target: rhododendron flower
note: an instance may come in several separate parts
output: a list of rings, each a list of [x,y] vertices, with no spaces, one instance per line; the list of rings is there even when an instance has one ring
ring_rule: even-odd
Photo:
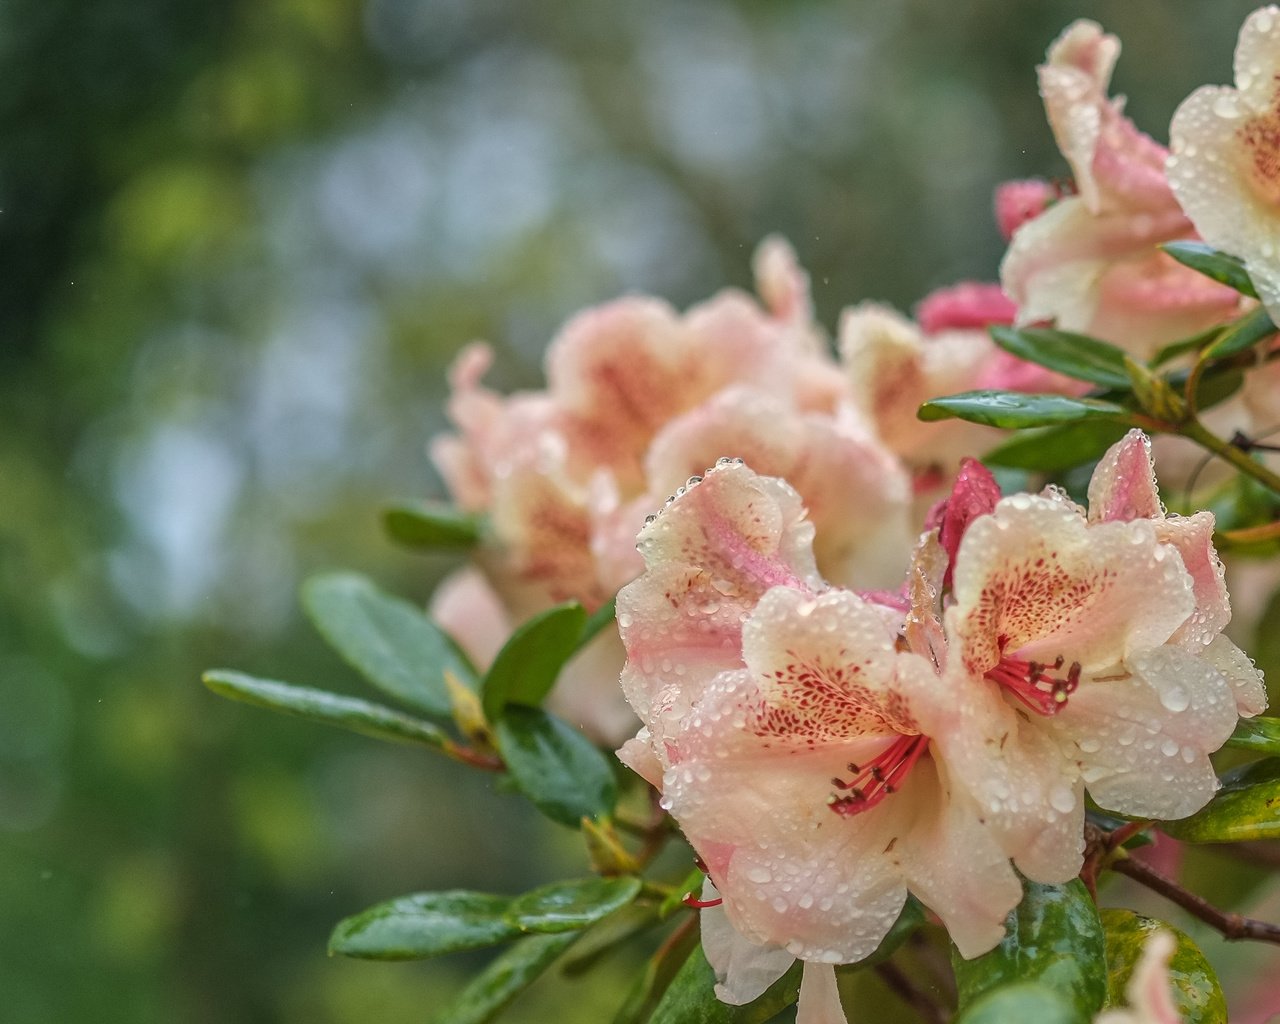
[[[796,957],[814,965],[859,961],[876,949],[912,891],[941,918],[964,956],[978,955],[1002,939],[1004,915],[1020,898],[1021,886],[973,799],[953,782],[922,722],[938,723],[943,685],[932,659],[900,646],[906,602],[868,597],[824,584],[812,554],[814,526],[805,516],[801,498],[789,485],[726,460],[672,501],[638,538],[647,570],[618,597],[618,619],[628,658],[622,685],[645,726],[619,755],[663,791],[663,801],[699,854],[735,933],[708,943],[707,954],[720,977],[720,995],[733,1003],[752,999]],[[834,995],[834,983],[809,978],[810,989]]]
[[[443,590],[431,609],[442,622],[468,624],[456,636],[482,665],[505,638],[504,624],[515,624],[561,600],[576,599],[594,611],[641,570],[633,539],[646,514],[686,479],[725,452],[750,458],[761,470],[789,478],[804,496],[818,529],[817,553],[824,570],[836,578],[882,587],[900,576],[910,555],[905,517],[910,497],[907,475],[856,410],[846,378],[813,323],[807,281],[786,243],[771,238],[757,253],[756,272],[765,306],[731,289],[681,315],[659,300],[632,296],[586,311],[569,321],[547,351],[547,389],[503,397],[481,384],[491,357],[482,345],[465,350],[453,369],[449,412],[459,432],[436,439],[432,454],[458,504],[487,516],[487,529],[476,559],[493,593],[485,596],[479,578]],[[551,704],[598,738],[617,741],[635,725],[615,685],[623,659],[617,636],[607,631],[565,668]]]
[[[1138,130],[1123,114],[1123,100],[1106,95],[1120,47],[1119,40],[1090,21],[1076,21],[1050,46],[1047,62],[1038,68],[1041,91],[1055,139],[1073,171],[1076,194],[1059,199],[1018,227],[1001,267],[1001,283],[1019,308],[1019,322],[1055,321],[1058,327],[1107,339],[1144,358],[1160,346],[1229,318],[1239,308],[1239,297],[1234,291],[1182,266],[1155,248],[1159,243],[1194,237],[1194,227],[1175,199],[1164,173],[1166,149]],[[1012,195],[1004,205],[1014,207]]]
[[[1166,516],[1158,498],[1146,437],[1136,430],[1107,452],[1090,482],[1088,514],[1058,492],[1004,498],[980,515],[970,507],[951,563],[952,587],[942,614],[947,644],[945,674],[962,726],[934,736],[946,761],[980,799],[988,821],[1000,830],[1020,870],[1039,881],[1060,882],[1079,871],[1084,788],[1102,807],[1128,815],[1175,820],[1206,804],[1218,783],[1208,756],[1230,736],[1240,715],[1254,715],[1266,706],[1261,677],[1247,657],[1220,633],[1231,616],[1221,567],[1212,544],[1213,514],[1204,511],[1188,518]]]
[[[1198,89],[1177,108],[1170,129],[1172,153],[1167,162],[1168,178],[1180,203],[1206,241],[1243,259],[1260,296],[1272,319],[1280,322],[1280,7],[1270,5],[1252,13],[1241,28],[1234,60],[1236,88],[1206,86]]]
[[[1105,1011],[1095,1017],[1095,1024],[1179,1024],[1181,1018],[1174,1003],[1169,965],[1176,948],[1174,936],[1168,931],[1156,931],[1146,939],[1139,961],[1126,985],[1127,1009],[1114,1009]]]

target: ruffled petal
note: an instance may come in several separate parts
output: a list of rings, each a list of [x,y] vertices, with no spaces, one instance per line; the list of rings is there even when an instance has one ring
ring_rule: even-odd
[[[716,976],[715,994],[720,1001],[732,1005],[746,1004],[758,998],[791,967],[795,960],[794,956],[779,946],[749,942],[733,927],[723,909],[717,906],[704,909],[700,914],[700,938],[703,951]],[[704,886],[701,898],[705,901],[714,900],[719,893],[709,880]]]
[[[1152,457],[1150,439],[1141,430],[1133,429],[1121,440],[1109,448],[1095,468],[1088,487],[1088,519],[1092,523],[1116,520],[1125,521],[1141,518],[1164,518],[1165,510],[1159,496]]]
[[[947,631],[970,673],[981,678],[1005,656],[1052,664],[1059,655],[1087,670],[1119,662],[1126,653],[1163,644],[1195,609],[1192,582],[1175,549],[1157,541],[1155,526],[1147,520],[1086,525],[1084,518],[1063,503],[1038,496],[1019,495],[1001,500],[993,515],[974,520],[965,534],[955,562],[954,605],[946,611]]]
[[[1219,784],[1207,755],[1221,746],[1234,730],[1237,718],[1234,694],[1226,679],[1204,658],[1197,658],[1174,646],[1165,646],[1136,654],[1107,676],[1084,681],[1052,723],[1056,732],[1065,742],[1064,750],[1080,763],[1082,777],[1091,795],[1102,807],[1122,814],[1174,820],[1193,813],[1209,801]]]
[[[1268,703],[1266,689],[1262,673],[1258,670],[1249,656],[1225,636],[1216,636],[1202,652],[1204,659],[1210,664],[1226,679],[1232,690],[1240,717],[1253,717],[1265,711]]]

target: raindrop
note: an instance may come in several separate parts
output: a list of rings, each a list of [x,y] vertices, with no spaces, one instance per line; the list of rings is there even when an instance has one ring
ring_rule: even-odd
[[[1186,687],[1175,682],[1161,690],[1159,696],[1161,704],[1168,710],[1175,713],[1185,711],[1190,705],[1190,696]]]

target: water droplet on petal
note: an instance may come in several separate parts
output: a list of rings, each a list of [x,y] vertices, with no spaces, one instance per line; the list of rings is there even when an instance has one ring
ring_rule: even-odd
[[[1052,807],[1065,814],[1070,812],[1076,807],[1076,799],[1073,788],[1068,784],[1060,782],[1055,784],[1051,789],[1049,795],[1049,801]]]
[[[766,884],[772,880],[772,873],[766,866],[759,865],[749,868],[746,872],[746,876],[749,881],[756,884]]]
[[[1160,690],[1159,697],[1161,704],[1168,710],[1175,713],[1185,711],[1190,705],[1190,696],[1186,687],[1178,683],[1173,683]]]

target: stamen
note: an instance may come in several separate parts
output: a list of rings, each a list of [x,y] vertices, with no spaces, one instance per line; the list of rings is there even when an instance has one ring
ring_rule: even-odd
[[[833,777],[832,785],[848,794],[841,796],[832,794],[827,801],[832,810],[844,817],[856,815],[872,808],[899,789],[903,780],[928,746],[929,738],[921,735],[904,735],[899,737],[868,763],[860,767],[851,763],[847,767],[852,776],[848,781]]]
[[[723,897],[719,897],[709,900],[703,900],[696,898],[694,892],[689,892],[684,895],[681,902],[685,905],[695,909],[705,909],[720,906],[723,902]]]
[[[1066,677],[1051,675],[1048,671],[1060,672],[1066,662],[1061,654],[1052,665],[1002,656],[1000,662],[986,673],[986,678],[1004,687],[1030,710],[1045,716],[1053,716],[1065,706],[1070,695],[1078,687],[1082,669],[1079,662],[1074,662],[1069,666]]]

